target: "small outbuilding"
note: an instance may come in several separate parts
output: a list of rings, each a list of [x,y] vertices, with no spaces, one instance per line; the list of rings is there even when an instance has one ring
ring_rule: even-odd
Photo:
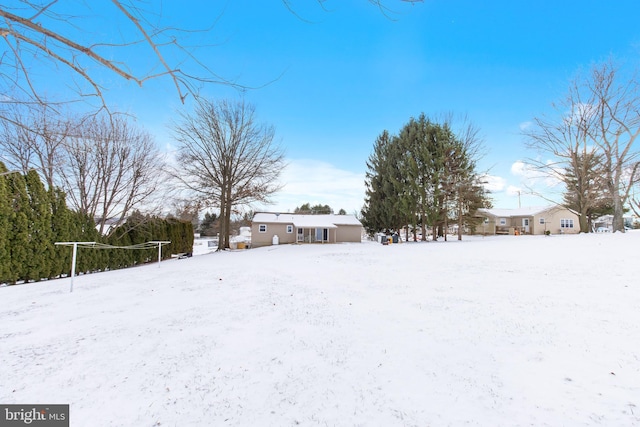
[[[251,247],[267,246],[275,244],[306,243],[329,243],[352,242],[361,242],[363,228],[361,222],[353,215],[323,215],[276,213],[259,212],[254,215],[251,228]]]
[[[565,207],[557,205],[542,207],[533,207],[513,209],[479,209],[477,215],[483,217],[484,221],[476,227],[476,232],[482,234],[531,234],[540,235],[548,233],[551,234],[575,234],[580,233],[579,218],[577,213]]]

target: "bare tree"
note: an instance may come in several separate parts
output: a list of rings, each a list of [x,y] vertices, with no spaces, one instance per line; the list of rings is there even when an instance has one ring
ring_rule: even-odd
[[[64,149],[64,142],[72,128],[71,120],[64,117],[46,104],[23,105],[14,104],[6,111],[9,113],[8,120],[0,120],[0,154],[11,167],[22,171],[25,175],[30,169],[35,169],[41,174],[49,189],[53,188],[56,184],[61,160],[60,156]]]
[[[173,136],[179,145],[177,158],[178,162],[176,175],[184,187],[202,199],[204,206],[218,207],[220,211],[220,236],[218,250],[229,249],[229,237],[232,211],[238,207],[256,202],[267,202],[270,195],[279,190],[277,179],[284,165],[282,150],[273,143],[275,132],[273,127],[260,124],[256,121],[254,107],[242,101],[221,101],[217,102],[200,99],[193,113],[181,113],[179,122],[173,125]]]
[[[535,118],[534,127],[526,132],[529,146],[551,157],[551,161],[529,159],[529,163],[542,172],[560,179],[566,184],[570,193],[568,199],[575,203],[574,207],[579,211],[581,231],[589,231],[588,220],[591,211],[602,205],[603,196],[608,197],[613,208],[613,231],[624,231],[623,208],[629,200],[631,188],[640,180],[639,161],[640,153],[634,145],[640,133],[640,87],[635,76],[623,78],[621,71],[612,61],[594,65],[586,77],[579,77],[573,82],[566,98],[556,108],[557,115],[553,118]]]
[[[65,164],[61,172],[62,186],[67,192],[70,206],[95,219],[101,233],[106,231],[108,221],[114,226],[122,224],[133,210],[142,207],[153,208],[152,198],[163,179],[163,160],[150,135],[134,126],[124,116],[90,117],[80,123],[73,136],[68,138],[65,147]]]
[[[592,210],[600,204],[602,191],[602,180],[596,179],[599,175],[599,147],[593,143],[591,136],[597,123],[596,104],[595,94],[584,90],[579,80],[573,80],[565,98],[558,103],[553,103],[554,113],[551,117],[541,116],[534,118],[532,125],[523,132],[527,140],[527,147],[535,151],[539,156],[525,160],[531,169],[545,176],[562,181],[566,187],[567,191],[565,199],[571,200],[570,208],[574,209],[579,215],[580,232],[590,232],[588,219]]]
[[[191,222],[193,227],[193,231],[199,232],[200,226],[200,210],[201,212],[200,203],[198,200],[177,200],[173,203],[174,211],[173,216],[181,221],[187,222]]]
[[[594,144],[598,146],[601,152],[606,186],[611,198],[613,209],[613,231],[625,232],[623,215],[625,205],[629,200],[631,189],[640,179],[640,152],[635,142],[640,134],[640,86],[635,75],[628,78],[623,77],[621,71],[613,62],[609,61],[593,67],[589,77],[584,83],[585,87],[594,95],[595,101],[593,105],[596,116],[596,123],[590,134]]]
[[[92,2],[75,2],[71,4],[56,0],[17,0],[0,6],[0,36],[6,46],[0,60],[0,87],[5,95],[4,103],[19,102],[44,103],[43,95],[48,85],[34,70],[41,67],[69,78],[67,86],[75,88],[76,95],[71,100],[97,98],[99,108],[107,108],[105,93],[108,88],[98,76],[106,69],[118,77],[141,86],[150,80],[164,78],[172,83],[182,103],[189,93],[195,94],[202,83],[221,83],[226,85],[241,86],[220,76],[196,57],[196,49],[206,47],[189,45],[189,35],[195,33],[209,33],[212,29],[200,30],[186,29],[160,23],[168,18],[162,14],[162,4],[140,0],[111,0],[112,13],[110,17],[111,32],[101,33],[92,28],[92,19],[99,18]],[[383,11],[388,10],[381,0],[368,0]],[[140,67],[130,60],[133,55],[145,58]],[[289,0],[282,0],[284,5],[294,13]],[[404,2],[415,3],[423,0],[400,0]],[[326,0],[317,0],[322,6]]]
[[[640,190],[640,186],[638,182],[634,187],[630,196],[630,206],[632,210],[636,217],[640,218]]]
[[[92,17],[96,16],[91,2],[77,2],[70,8],[67,2],[36,0],[20,0],[0,6],[0,35],[5,44],[0,79],[8,90],[20,99],[27,98],[30,103],[46,103],[42,96],[47,86],[35,71],[37,66],[69,77],[69,87],[76,87],[77,98],[93,97],[101,107],[106,107],[104,95],[106,89],[98,75],[103,70],[108,70],[118,77],[141,86],[150,79],[165,78],[171,80],[181,101],[194,89],[194,83],[201,82],[231,83],[221,78],[201,64],[192,55],[192,47],[186,48],[182,44],[190,31],[158,24],[162,9],[142,0],[110,0],[113,11],[112,23],[113,33],[102,34],[92,29]],[[147,56],[144,67],[136,67],[125,58],[130,58],[132,48],[137,49],[137,54]],[[185,71],[184,59],[192,59],[191,63],[200,67],[201,75],[192,75]]]

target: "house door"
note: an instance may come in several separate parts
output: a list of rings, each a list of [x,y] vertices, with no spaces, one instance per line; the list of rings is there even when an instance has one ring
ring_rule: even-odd
[[[525,233],[530,233],[530,219],[528,218],[523,218],[522,221],[522,226],[524,230]]]
[[[328,241],[328,229],[324,228],[316,228],[316,241],[325,242],[323,241]]]

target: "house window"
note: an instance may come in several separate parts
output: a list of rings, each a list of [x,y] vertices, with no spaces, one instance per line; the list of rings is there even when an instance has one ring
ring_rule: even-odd
[[[259,233],[266,233],[267,231],[267,225],[265,224],[260,224],[259,227]]]
[[[544,225],[545,223],[545,219],[543,218],[539,218],[539,223],[540,225]]]
[[[293,225],[287,225],[286,230],[287,233],[293,233]]]
[[[487,217],[484,218],[484,223],[487,224],[489,223],[489,218]]]
[[[500,225],[504,226],[505,224],[506,226],[506,218],[500,218]]]
[[[573,219],[562,219],[560,220],[561,228],[573,228],[574,226],[574,224]]]

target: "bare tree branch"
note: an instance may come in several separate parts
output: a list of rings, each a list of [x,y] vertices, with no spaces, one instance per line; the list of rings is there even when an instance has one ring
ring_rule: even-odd
[[[284,165],[283,151],[272,143],[275,133],[273,128],[256,122],[254,107],[242,102],[223,101],[217,102],[200,99],[193,114],[181,114],[180,121],[173,126],[173,136],[180,146],[175,174],[185,188],[198,195],[204,206],[217,206],[220,210],[220,232],[219,249],[229,248],[230,219],[232,211],[238,207],[256,202],[268,202],[269,197],[280,188],[277,179]]]

